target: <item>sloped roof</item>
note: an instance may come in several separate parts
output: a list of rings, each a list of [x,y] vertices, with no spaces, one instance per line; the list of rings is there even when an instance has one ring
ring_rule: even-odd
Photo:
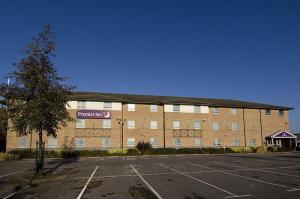
[[[281,131],[276,131],[276,132],[266,137],[271,138],[295,138],[297,137],[293,134],[287,131],[285,131],[279,130]]]
[[[290,110],[294,108],[285,106],[273,105],[269,104],[257,103],[244,101],[227,99],[202,98],[187,97],[171,96],[166,96],[144,95],[131,94],[111,93],[85,92],[72,92],[74,93],[70,96],[70,100],[75,100],[98,101],[121,102],[125,103],[148,104],[169,104],[204,105],[215,107],[227,107],[238,108],[261,109],[269,109],[286,110]]]

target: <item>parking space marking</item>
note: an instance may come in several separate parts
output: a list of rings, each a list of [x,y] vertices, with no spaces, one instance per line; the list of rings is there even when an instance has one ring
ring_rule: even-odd
[[[90,177],[81,191],[78,196],[77,199],[81,199],[82,196],[88,185],[92,179],[94,175],[99,167],[98,165],[92,173]]]
[[[288,174],[284,173],[278,172],[267,171],[262,169],[252,168],[241,166],[234,165],[226,163],[219,162],[215,161],[215,163],[227,166],[231,166],[242,169],[249,169],[249,171],[257,171],[265,173],[277,174],[278,175],[287,176],[291,177],[300,178],[300,176]]]
[[[154,189],[140,174],[131,164],[130,166],[132,169],[137,175],[144,183],[144,185],[145,183],[147,187],[156,195],[158,199],[162,199],[162,198]]]
[[[228,194],[231,196],[227,196],[223,198],[236,198],[247,197],[251,196],[250,194],[242,195],[238,195],[226,190],[211,184],[207,182],[200,179],[194,177],[185,173],[172,168],[160,163],[159,165],[161,165],[161,166],[173,171],[177,173],[185,176],[196,181],[204,184],[211,187]]]
[[[31,187],[31,185],[28,185],[24,187],[15,192],[12,193],[7,196],[6,196],[2,199],[8,199],[12,197],[18,193],[22,191]]]
[[[283,185],[279,184],[266,181],[260,180],[253,178],[248,177],[236,174],[222,170],[217,170],[220,172],[230,175],[246,179],[262,183],[271,185],[283,188],[285,188],[289,189],[285,191],[298,191],[298,189],[296,188],[290,187]],[[210,168],[205,166],[190,162],[187,163],[189,164],[200,167],[208,169],[212,169]]]
[[[3,175],[0,176],[0,178],[12,175],[18,173],[20,173],[31,169],[24,169],[22,170],[21,170],[10,173]]]

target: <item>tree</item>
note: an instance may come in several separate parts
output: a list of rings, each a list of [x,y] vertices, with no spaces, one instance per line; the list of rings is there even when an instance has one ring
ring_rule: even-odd
[[[74,88],[74,87],[65,83],[66,78],[60,77],[57,72],[57,70],[52,62],[52,58],[54,57],[55,45],[54,41],[55,37],[54,33],[51,29],[50,25],[45,25],[44,30],[35,37],[29,45],[23,50],[24,56],[18,64],[13,64],[16,68],[16,70],[8,74],[11,84],[9,85],[4,83],[0,85],[0,95],[7,99],[8,103],[8,116],[11,122],[11,129],[21,135],[26,135],[32,133],[37,133],[39,138],[38,145],[39,156],[40,165],[37,161],[37,171],[41,174],[43,167],[42,154],[43,138],[43,134],[56,137],[57,130],[66,125],[73,120],[66,109],[68,98]]]
[[[7,116],[6,111],[4,107],[0,107],[0,152],[5,152],[6,140],[7,124]]]

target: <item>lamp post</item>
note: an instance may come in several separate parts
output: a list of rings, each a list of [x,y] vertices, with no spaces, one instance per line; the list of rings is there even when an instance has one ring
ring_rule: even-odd
[[[126,121],[126,119],[121,118],[117,117],[116,119],[118,120],[118,124],[120,124],[121,139],[121,149],[123,149],[123,126],[125,125]]]

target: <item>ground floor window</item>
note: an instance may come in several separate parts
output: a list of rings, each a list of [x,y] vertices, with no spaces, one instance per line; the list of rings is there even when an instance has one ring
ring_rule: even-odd
[[[127,146],[130,147],[134,147],[135,145],[135,138],[128,138],[127,141]]]
[[[111,145],[111,137],[103,137],[102,140],[102,146],[105,147],[110,147]]]
[[[234,140],[233,138],[233,146],[240,146],[240,142],[239,139],[235,138]]]
[[[57,139],[53,137],[49,137],[51,138],[48,138],[48,148],[57,148]]]
[[[173,140],[174,146],[180,146],[181,144],[181,142],[180,137],[174,137]]]
[[[220,138],[216,138],[214,141],[214,146],[220,146],[221,144]]]
[[[150,144],[155,147],[156,146],[158,146],[158,142],[157,138],[150,138]]]
[[[201,140],[201,138],[195,138],[195,145],[197,146],[201,146],[202,145]]]
[[[250,146],[256,146],[256,139],[250,139]]]
[[[21,136],[20,138],[19,136],[19,140],[18,147],[21,148],[28,148],[28,140],[26,136]]]
[[[81,148],[85,147],[85,139],[83,138],[76,138],[75,141],[75,147],[77,148]]]

